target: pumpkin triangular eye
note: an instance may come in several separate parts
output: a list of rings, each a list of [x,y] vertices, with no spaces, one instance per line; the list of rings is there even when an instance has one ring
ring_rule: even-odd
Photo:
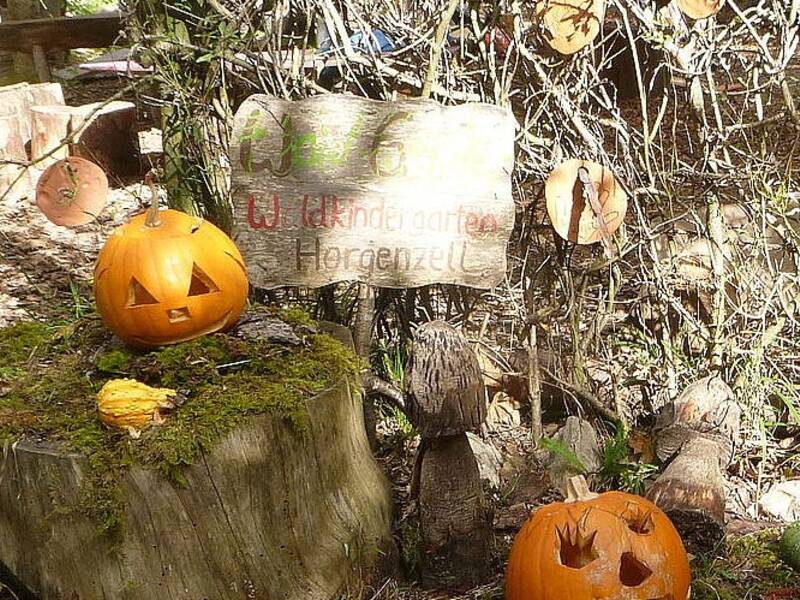
[[[219,289],[210,277],[198,267],[195,262],[193,265],[190,287],[187,295],[188,297],[197,296],[218,292]]]
[[[129,284],[128,291],[128,300],[126,306],[128,308],[132,308],[145,305],[151,305],[158,304],[158,300],[134,277],[132,277]]]

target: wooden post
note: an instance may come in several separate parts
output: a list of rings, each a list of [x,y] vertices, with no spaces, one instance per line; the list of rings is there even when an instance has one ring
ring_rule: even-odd
[[[31,119],[31,159],[34,164],[35,168],[42,171],[58,160],[66,158],[69,154],[69,149],[66,141],[70,132],[70,126],[73,114],[72,108],[60,105],[32,107],[30,111]]]
[[[33,60],[39,82],[51,82],[51,73],[47,57],[44,48],[40,45],[37,44],[32,46],[32,52]]]
[[[538,447],[544,434],[542,417],[541,388],[538,349],[537,330],[537,326],[535,322],[531,324],[529,333],[528,364],[528,394],[531,406],[531,433],[534,444]]]
[[[372,344],[372,335],[375,313],[375,288],[365,283],[359,283],[358,288],[358,298],[354,323],[354,345],[357,354],[367,362],[367,373],[370,369],[369,364]],[[364,417],[367,437],[373,450],[377,447],[377,417],[374,399],[367,394],[364,394],[363,402],[364,406]]]

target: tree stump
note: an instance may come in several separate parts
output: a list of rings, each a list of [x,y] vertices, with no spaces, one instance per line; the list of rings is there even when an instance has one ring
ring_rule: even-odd
[[[704,437],[696,437],[689,441],[678,455],[668,466],[646,495],[665,512],[673,522],[691,551],[707,551],[715,547],[724,537],[725,515],[725,478],[721,464],[725,463],[720,445]]]
[[[63,91],[60,84],[56,83],[31,84],[21,83],[9,86],[0,87],[0,115],[15,115],[19,120],[23,143],[27,145],[31,140],[32,132],[30,114],[31,107],[41,105],[64,105]]]
[[[117,598],[129,600],[230,599],[332,600],[360,585],[378,564],[381,554],[393,548],[390,530],[391,491],[372,456],[365,435],[361,402],[346,379],[307,402],[308,429],[300,433],[280,416],[264,415],[251,417],[185,470],[185,486],[172,483],[157,470],[133,466],[124,479],[125,528],[118,538],[98,535],[97,524],[79,511],[81,486],[87,475],[87,458],[54,445],[27,438],[4,450],[0,458],[0,573],[8,570],[24,592],[44,600]]]
[[[30,192],[30,178],[24,165],[27,161],[27,155],[25,151],[19,119],[14,115],[0,116],[0,201],[7,202],[17,201],[28,196]]]
[[[711,550],[724,538],[725,516],[725,470],[732,461],[740,433],[741,411],[729,386],[717,376],[710,376],[691,383],[675,401],[664,407],[658,418],[655,431],[656,453],[661,460],[671,462],[646,495],[671,517],[691,552],[696,553]]]
[[[125,177],[140,174],[138,134],[136,126],[136,109],[134,103],[122,101],[113,101],[108,103],[94,103],[75,108],[71,125],[72,131],[77,133],[71,149],[72,154],[94,162],[104,169],[109,177]]]
[[[68,157],[69,149],[65,141],[70,133],[70,125],[73,114],[71,108],[61,105],[52,105],[50,106],[35,106],[30,109],[31,121],[31,160],[35,162],[36,169],[42,171],[55,162]]]

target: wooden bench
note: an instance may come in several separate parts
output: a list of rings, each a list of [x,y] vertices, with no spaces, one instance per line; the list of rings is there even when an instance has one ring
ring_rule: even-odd
[[[122,32],[122,20],[119,13],[106,14],[78,17],[64,17],[4,22],[0,23],[0,51],[24,52],[32,54],[38,75],[41,81],[50,81],[51,75],[45,52],[52,49],[101,48],[114,45]]]

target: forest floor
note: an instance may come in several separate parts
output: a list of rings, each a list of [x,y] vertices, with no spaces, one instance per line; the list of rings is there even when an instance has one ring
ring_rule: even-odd
[[[140,182],[122,182],[109,197],[109,208],[97,222],[72,230],[57,227],[49,223],[31,202],[0,205],[0,328],[27,319],[47,319],[57,323],[67,323],[92,311],[91,281],[94,259],[105,238],[113,228],[141,209],[142,198],[149,199],[149,193]],[[406,422],[387,407],[379,430],[382,435],[379,459],[393,484],[397,503],[395,530],[402,561],[403,579],[382,581],[365,595],[366,600],[486,600],[503,598],[503,566],[513,537],[532,509],[555,498],[541,467],[531,456],[530,442],[524,425],[500,426],[484,436],[503,458],[497,469],[498,484],[490,489],[494,510],[494,526],[497,544],[493,565],[494,577],[483,585],[472,589],[424,589],[419,583],[419,537],[416,529],[414,503],[408,500],[408,485],[416,444]],[[696,600],[763,600],[800,599],[800,575],[790,570],[777,558],[777,543],[781,529],[777,524],[753,522],[739,518],[732,522],[725,544],[706,555],[692,557],[694,581],[692,598]],[[75,104],[104,99],[119,88],[117,82],[101,81],[74,84],[67,87],[67,102]],[[0,600],[11,600],[15,598],[0,582]]]

